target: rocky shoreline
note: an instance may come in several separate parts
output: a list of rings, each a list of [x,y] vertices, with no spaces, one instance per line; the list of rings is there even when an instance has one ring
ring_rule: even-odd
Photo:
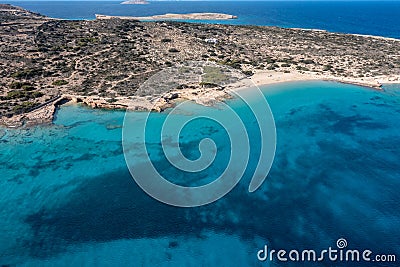
[[[211,106],[218,102],[223,101],[232,97],[232,91],[247,89],[256,86],[263,86],[278,83],[301,81],[311,81],[315,80],[340,82],[369,88],[377,90],[382,90],[382,84],[372,79],[370,82],[340,79],[329,77],[324,77],[301,75],[289,75],[273,73],[272,75],[267,73],[258,73],[251,79],[245,78],[229,85],[225,88],[218,87],[206,89],[202,88],[188,89],[176,91],[172,91],[158,98],[150,100],[144,97],[120,97],[116,99],[111,103],[109,98],[92,97],[81,95],[63,95],[41,107],[27,113],[17,115],[10,118],[0,118],[0,125],[12,128],[42,124],[49,124],[53,121],[56,109],[60,105],[67,103],[83,104],[94,109],[100,109],[138,111],[149,111],[162,112],[167,109],[173,107],[177,101],[188,100],[195,102],[202,105]],[[393,83],[400,83],[399,80]],[[389,80],[385,83],[391,83]]]

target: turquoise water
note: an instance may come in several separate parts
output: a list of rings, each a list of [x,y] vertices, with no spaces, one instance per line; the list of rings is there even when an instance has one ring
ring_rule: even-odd
[[[172,13],[215,12],[232,14],[238,16],[237,20],[219,21],[213,21],[216,23],[254,25],[262,25],[316,29],[322,29],[335,32],[365,34],[389,37],[400,38],[400,1],[154,1],[147,5],[121,5],[119,1],[4,1],[51,17],[67,19],[94,19],[96,14],[135,16],[145,16]]]
[[[241,116],[250,136],[251,144],[250,164],[238,186],[221,200],[203,207],[188,209],[167,206],[146,195],[135,183],[128,172],[122,151],[121,138],[124,112],[97,110],[75,105],[61,106],[53,125],[24,129],[0,129],[0,264],[31,266],[108,266],[112,265],[189,266],[210,265],[233,266],[254,266],[258,264],[256,254],[265,244],[277,249],[324,249],[335,244],[337,238],[346,237],[350,248],[370,249],[376,253],[400,254],[400,214],[398,189],[400,185],[400,86],[386,86],[383,92],[360,87],[329,82],[305,82],[273,85],[263,89],[276,121],[278,143],[276,157],[269,176],[259,190],[252,194],[246,190],[259,152],[259,138],[254,119],[249,110],[240,100],[231,100],[227,103]],[[214,163],[205,171],[193,176],[183,174],[166,163],[155,136],[148,137],[148,148],[157,168],[175,182],[190,185],[204,184],[217,177],[226,164],[229,147],[225,132],[218,124],[205,120],[196,120],[181,132],[181,147],[184,155],[193,159],[199,156],[198,142],[206,136],[215,140],[219,153]],[[192,108],[175,116],[192,116],[202,113],[218,112],[218,107],[201,107],[193,104]],[[151,120],[154,124],[154,133],[158,132],[157,122],[162,122],[166,115],[154,113]],[[327,262],[308,266],[332,266]],[[338,263],[334,266],[350,266]],[[134,113],[140,118],[143,113]]]

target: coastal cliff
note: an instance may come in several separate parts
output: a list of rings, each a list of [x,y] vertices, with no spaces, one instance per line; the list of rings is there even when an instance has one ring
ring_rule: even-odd
[[[37,107],[59,95],[71,99],[76,99],[95,107],[122,108],[130,107],[147,108],[152,101],[177,89],[182,97],[190,98],[189,85],[181,84],[161,92],[141,91],[140,86],[157,72],[190,61],[201,61],[233,69],[252,79],[258,85],[293,80],[306,80],[310,79],[331,80],[360,84],[377,88],[384,82],[400,82],[400,40],[386,38],[332,33],[321,31],[272,27],[200,24],[177,22],[144,22],[114,18],[90,21],[78,21],[51,19],[11,5],[0,5],[0,77],[0,123],[11,125],[16,121],[24,121]],[[219,98],[225,89],[191,85],[206,97]],[[192,99],[199,98],[196,91]]]

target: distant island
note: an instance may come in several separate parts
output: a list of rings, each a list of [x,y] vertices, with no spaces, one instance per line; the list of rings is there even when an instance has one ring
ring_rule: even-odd
[[[232,15],[228,14],[218,13],[194,13],[182,14],[166,13],[168,14],[139,17],[123,16],[112,16],[106,15],[96,14],[96,19],[111,19],[115,18],[129,20],[137,20],[141,21],[158,20],[222,20],[237,19],[237,16]]]
[[[121,4],[149,4],[149,2],[142,0],[131,0],[127,1],[121,2]]]
[[[400,83],[400,40],[380,37],[333,33],[323,31],[260,26],[247,26],[163,21],[140,22],[134,19],[123,19],[112,17],[94,20],[69,20],[53,19],[10,5],[0,4],[0,77],[0,124],[15,127],[32,124],[51,122],[57,105],[67,100],[82,103],[95,108],[126,109],[154,109],[160,111],[173,104],[178,99],[190,99],[202,104],[212,103],[229,96],[229,88],[236,89],[250,86],[239,83],[250,76],[253,83],[260,85],[282,82],[305,80],[331,80],[367,86],[379,89],[381,83]],[[194,67],[184,65],[188,62],[204,62],[193,66],[199,71],[191,75],[192,79],[176,79],[169,82],[161,73],[153,84],[162,84],[167,81],[168,87],[142,87],[161,71],[171,70],[169,77],[178,77]]]

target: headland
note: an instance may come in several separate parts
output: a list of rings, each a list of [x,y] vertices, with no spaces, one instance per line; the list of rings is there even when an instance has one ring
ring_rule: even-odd
[[[53,19],[11,5],[0,5],[0,76],[0,124],[17,127],[26,124],[51,122],[56,105],[67,100],[84,103],[95,108],[126,109],[152,109],[161,111],[170,106],[178,99],[191,99],[203,104],[211,104],[229,96],[229,91],[249,86],[249,80],[258,85],[280,82],[304,80],[331,80],[361,85],[379,89],[382,83],[400,83],[400,40],[380,37],[333,33],[322,31],[260,26],[246,26],[188,23],[172,21],[141,22],[134,19],[109,18],[90,21],[77,21]],[[200,70],[193,76],[189,71],[190,79],[177,79],[158,91],[146,85],[151,77],[157,85],[154,74],[168,70],[185,73],[191,68]],[[159,80],[165,83],[162,72]],[[203,62],[200,66],[189,62]]]

